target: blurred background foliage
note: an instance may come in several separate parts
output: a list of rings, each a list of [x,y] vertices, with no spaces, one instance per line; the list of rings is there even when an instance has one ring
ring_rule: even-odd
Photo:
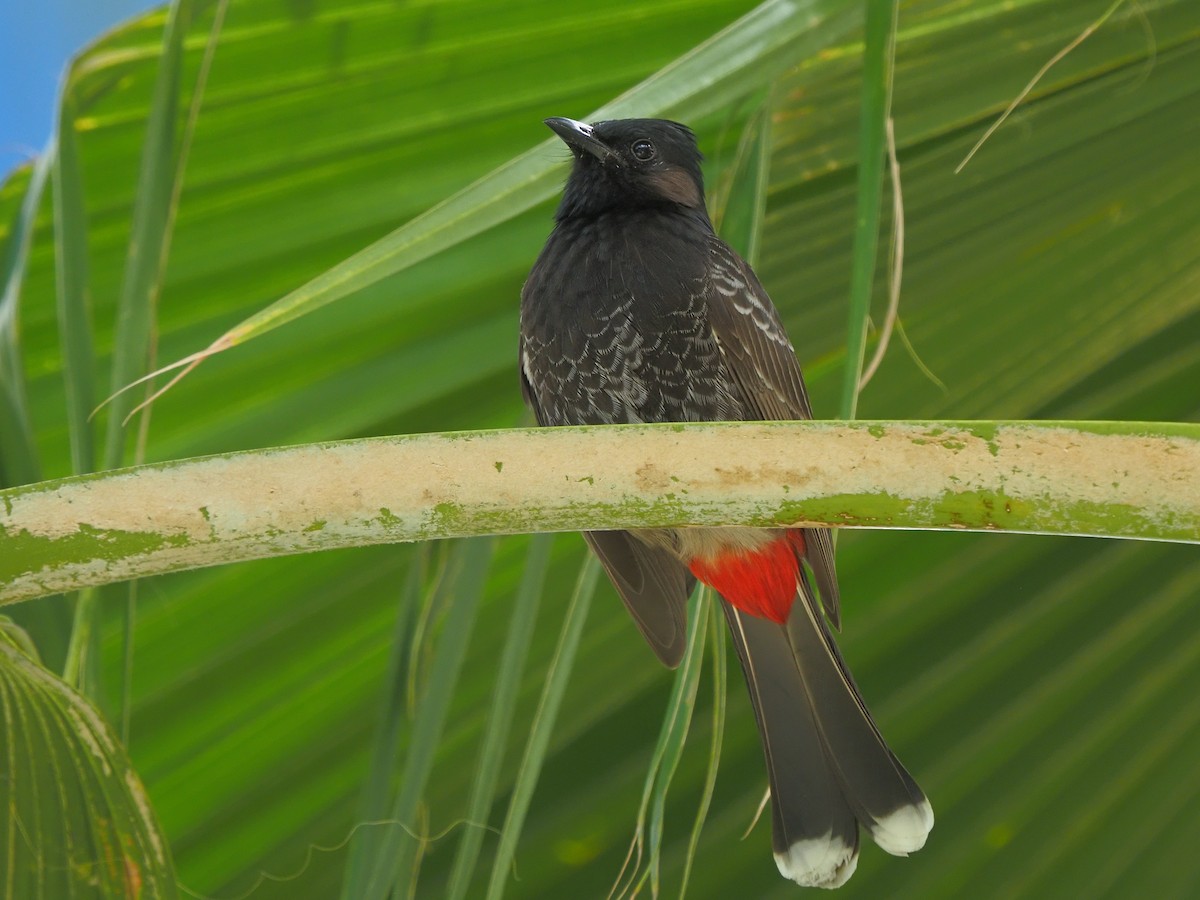
[[[907,0],[899,5],[893,113],[905,208],[903,331],[859,402],[862,418],[1061,418],[1195,421],[1200,413],[1200,8],[1193,1]],[[1191,896],[1200,875],[1192,844],[1200,828],[1200,560],[1194,548],[1056,537],[843,532],[844,649],[886,735],[931,797],[939,820],[925,850],[903,861],[867,846],[846,897]],[[520,584],[532,569],[529,538],[502,538],[494,546],[370,547],[149,579],[138,586],[131,663],[125,652],[125,592],[101,595],[97,702],[120,722],[128,667],[128,751],[170,840],[181,884],[205,897],[333,898],[370,848],[405,835],[365,814],[364,783],[381,790],[371,754],[412,759],[414,733],[437,737],[415,827],[426,832],[416,896],[444,896],[461,837],[485,723]],[[642,0],[598,6],[469,0],[418,3],[232,0],[224,19],[196,124],[156,312],[156,359],[175,360],[546,137],[545,115],[584,116],[750,11],[746,1]],[[363,435],[507,426],[524,422],[515,365],[518,290],[551,224],[547,202],[346,299],[210,361],[154,406],[143,449],[146,460]],[[643,644],[607,583],[598,585],[516,851],[508,897],[602,897],[618,876],[672,681]],[[820,415],[837,409],[854,220],[862,50],[857,33],[820,32],[856,2],[827,0],[812,23],[822,50],[793,65],[773,84],[767,198],[757,269],[787,322]],[[79,161],[86,291],[98,397],[108,394],[115,323],[166,15],[156,10],[114,32],[77,59],[65,107]],[[767,822],[742,840],[766,783],[745,689],[733,679],[719,774],[688,888],[690,897],[792,896],[771,862]],[[37,477],[71,474],[64,368],[56,310],[55,184],[39,202],[20,294],[20,328],[3,324],[23,358]],[[580,539],[555,538],[488,822],[500,826],[584,554]],[[700,689],[692,732],[664,811],[663,890],[676,894],[708,761],[711,691]],[[766,84],[691,121],[707,154],[709,187],[721,191]],[[218,4],[195,2],[181,20],[177,130],[181,133]],[[53,666],[62,667],[66,607],[42,599],[12,608]],[[1048,73],[960,175],[954,167],[1031,76],[1109,10],[1109,17]],[[33,169],[20,168],[0,186],[0,240],[11,257]],[[460,674],[439,723],[420,722],[420,704],[455,662],[445,648],[464,636]],[[498,837],[488,830],[468,896],[481,896]]]

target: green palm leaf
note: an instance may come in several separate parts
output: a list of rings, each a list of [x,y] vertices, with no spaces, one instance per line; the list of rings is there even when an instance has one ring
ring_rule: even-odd
[[[317,4],[235,0],[228,9],[195,131],[158,308],[158,360],[184,358],[532,148],[537,188],[495,217],[498,226],[411,236],[443,248],[209,362],[156,404],[146,450],[149,461],[368,435],[515,426],[523,417],[514,369],[517,292],[547,230],[560,150],[543,149],[545,115],[583,116],[646,83],[670,98],[635,111],[686,115],[702,137],[710,186],[720,191],[746,123],[774,79],[769,178],[757,268],[789,325],[819,413],[836,410],[845,355],[862,73],[858,2],[828,0],[782,44],[744,45],[746,81],[671,85],[669,65],[751,11],[750,3],[643,0],[586,8],[542,3]],[[1070,419],[1196,422],[1200,376],[1200,193],[1193,160],[1200,135],[1200,10],[1189,0],[1124,5],[1052,69],[958,176],[953,171],[978,138],[1043,65],[1106,12],[1107,2],[913,0],[897,12],[893,110],[906,207],[902,330],[943,389],[896,342],[859,402],[859,416],[882,419]],[[1200,825],[1196,766],[1200,565],[1194,547],[1062,537],[844,531],[839,542],[846,654],[889,739],[933,798],[939,824],[922,853],[901,861],[867,849],[846,896],[1184,896],[1200,875],[1186,842]],[[336,897],[371,757],[395,614],[412,555],[393,546],[339,550],[156,577],[140,587],[129,751],[170,840],[182,885],[211,896]],[[602,896],[620,871],[670,685],[605,585],[584,629],[516,847],[508,897]],[[99,397],[113,390],[114,320],[165,17],[156,12],[108,36],[79,59],[69,101],[79,176],[84,230],[95,364],[85,375]],[[475,769],[527,543],[499,540],[420,806],[429,812],[423,835],[439,835],[471,806]],[[774,870],[763,825],[741,842],[765,782],[745,692],[731,689],[720,771],[688,884],[690,897],[795,896]],[[19,292],[28,413],[44,477],[70,475],[69,405],[55,317],[54,218],[42,204]],[[488,820],[501,824],[581,559],[582,543],[557,540]],[[709,763],[711,692],[704,690],[662,812],[661,877],[665,895],[678,890]],[[422,847],[419,896],[442,896],[455,867],[457,830]],[[202,3],[184,41],[179,109],[186,108],[215,10]],[[0,229],[16,221],[30,175],[17,171],[0,188]],[[119,612],[105,608],[104,665],[115,676],[122,666]],[[483,835],[480,867],[493,861],[498,839]],[[402,726],[396,753],[409,754],[413,729]],[[430,661],[423,643],[412,662],[422,678]],[[878,325],[884,286],[876,284],[872,308]]]

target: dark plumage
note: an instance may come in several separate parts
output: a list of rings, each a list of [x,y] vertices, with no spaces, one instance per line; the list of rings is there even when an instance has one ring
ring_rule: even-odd
[[[691,130],[677,123],[647,119],[613,120],[589,125],[558,117],[545,122],[573,151],[574,161],[554,227],[522,291],[520,365],[523,393],[541,425],[792,419],[811,418],[811,409],[794,351],[770,299],[749,266],[714,233],[704,203],[701,157]],[[881,739],[825,622],[839,623],[839,597],[829,532],[824,529],[690,528],[584,534],[647,640],[664,664],[677,666],[685,645],[685,602],[697,576],[720,593],[759,724],[773,797],[774,849],[780,872],[801,884],[835,888],[850,876],[857,860],[860,823],[884,849],[901,856],[922,847],[934,820],[927,799]],[[812,586],[800,559],[806,561],[817,587]]]

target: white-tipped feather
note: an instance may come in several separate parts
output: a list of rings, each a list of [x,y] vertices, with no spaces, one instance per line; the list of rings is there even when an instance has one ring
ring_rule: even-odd
[[[824,837],[799,841],[792,844],[786,853],[774,853],[778,869],[783,876],[802,886],[830,889],[840,887],[849,879],[856,869],[858,858],[857,848],[849,846],[839,837],[833,837],[831,832]]]
[[[934,823],[933,811],[927,800],[923,800],[920,804],[902,807],[889,815],[876,821],[869,829],[875,843],[888,853],[898,856],[905,856],[922,848]]]

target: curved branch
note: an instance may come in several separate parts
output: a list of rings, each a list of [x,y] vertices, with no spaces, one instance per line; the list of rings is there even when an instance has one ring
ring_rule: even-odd
[[[252,451],[157,464],[0,491],[0,603],[165,572],[328,548],[472,535],[656,526],[737,524],[986,530],[1200,541],[1200,425],[1129,423],[851,423],[808,422],[586,427],[415,435]]]

